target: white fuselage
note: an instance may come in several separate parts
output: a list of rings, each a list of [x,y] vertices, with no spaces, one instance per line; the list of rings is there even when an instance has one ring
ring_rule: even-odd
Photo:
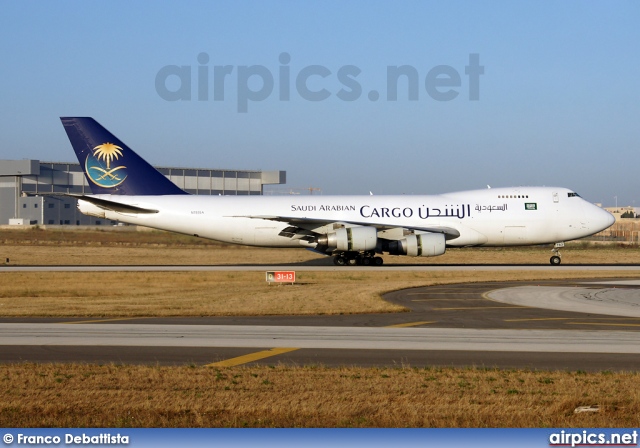
[[[132,224],[198,236],[224,242],[248,245],[274,247],[310,247],[309,241],[279,235],[290,224],[282,221],[299,219],[343,223],[354,226],[383,226],[391,228],[422,229],[444,227],[457,230],[461,236],[446,241],[448,247],[481,246],[510,246],[552,243],[571,240],[594,234],[613,224],[613,215],[584,200],[568,189],[548,187],[520,187],[516,188],[499,188],[451,193],[442,195],[346,196],[132,196],[98,195],[94,197],[159,211],[155,213],[123,213],[103,209],[79,199],[79,208],[84,213]]]

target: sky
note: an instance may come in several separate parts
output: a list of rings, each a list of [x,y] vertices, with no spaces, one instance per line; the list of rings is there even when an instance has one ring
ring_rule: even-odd
[[[91,116],[152,164],[159,166],[276,170],[287,170],[287,184],[278,189],[319,188],[322,194],[432,194],[490,187],[553,185],[572,188],[587,200],[609,206],[640,206],[638,171],[640,164],[640,3],[631,1],[592,2],[576,1],[399,1],[337,1],[315,2],[277,1],[183,1],[179,2],[79,1],[3,1],[0,22],[0,159],[37,159],[45,161],[76,161],[60,121],[60,116]]]

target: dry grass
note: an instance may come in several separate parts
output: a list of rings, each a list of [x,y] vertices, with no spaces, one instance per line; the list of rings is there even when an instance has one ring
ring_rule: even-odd
[[[0,366],[0,383],[4,392],[0,397],[0,421],[4,427],[638,427],[640,423],[640,396],[637,373],[600,373],[531,371],[511,370],[383,368],[263,367],[237,367],[220,370],[208,367],[158,367],[105,365],[18,364]],[[577,406],[596,404],[602,408],[599,413],[573,414]]]
[[[383,293],[398,289],[439,284],[489,281],[534,280],[569,278],[638,277],[638,272],[558,271],[513,271],[501,272],[477,270],[470,272],[378,272],[348,271],[343,272],[298,272],[297,284],[267,286],[263,272],[38,272],[0,273],[0,315],[7,317],[27,316],[92,317],[171,316],[271,315],[294,315],[399,312],[405,309],[380,299]]]
[[[354,289],[347,298],[343,293],[345,288],[351,288],[364,283],[363,279],[369,276],[347,273],[334,276],[320,273],[299,273],[297,285],[267,285],[264,272],[167,272],[133,273],[129,272],[73,273],[28,273],[19,272],[15,273],[0,273],[0,315],[7,316],[201,316],[226,315],[323,314],[363,312],[390,312],[402,309],[387,303],[375,295],[375,289],[370,287]]]
[[[298,263],[331,263],[328,258],[303,249],[275,249],[240,246],[218,246],[214,245],[198,246],[132,246],[86,245],[82,246],[22,245],[2,244],[0,248],[0,262],[9,257],[10,265],[228,265],[232,264],[247,265],[259,264],[272,265]],[[550,249],[543,247],[523,248],[484,248],[450,249],[442,256],[426,258],[414,258],[384,255],[385,264],[426,264],[430,265],[453,264],[530,264],[549,265]],[[575,248],[567,247],[563,252],[563,263],[580,264],[640,264],[640,250],[636,248]]]

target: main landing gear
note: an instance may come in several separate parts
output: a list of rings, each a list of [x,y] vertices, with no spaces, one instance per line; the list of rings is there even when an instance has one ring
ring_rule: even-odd
[[[550,259],[550,264],[553,265],[560,265],[561,263],[561,255],[559,251],[560,248],[564,247],[564,242],[560,242],[555,244],[553,249],[552,250],[552,254],[553,254]]]
[[[367,266],[373,265],[374,266],[380,266],[383,264],[383,260],[380,256],[375,256],[375,252],[366,252],[362,253],[356,252],[344,252],[335,255],[333,260],[335,265],[342,266],[354,266],[358,265]]]

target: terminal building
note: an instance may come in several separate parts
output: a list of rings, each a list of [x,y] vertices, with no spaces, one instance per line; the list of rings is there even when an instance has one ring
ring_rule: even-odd
[[[19,225],[113,225],[118,223],[84,215],[77,210],[76,199],[70,197],[50,195],[56,193],[91,194],[89,185],[79,163],[43,162],[36,160],[0,160],[0,225],[14,224]],[[262,195],[264,185],[286,184],[286,171],[268,171],[232,170],[168,167],[155,168],[182,189],[191,194],[200,195]]]

